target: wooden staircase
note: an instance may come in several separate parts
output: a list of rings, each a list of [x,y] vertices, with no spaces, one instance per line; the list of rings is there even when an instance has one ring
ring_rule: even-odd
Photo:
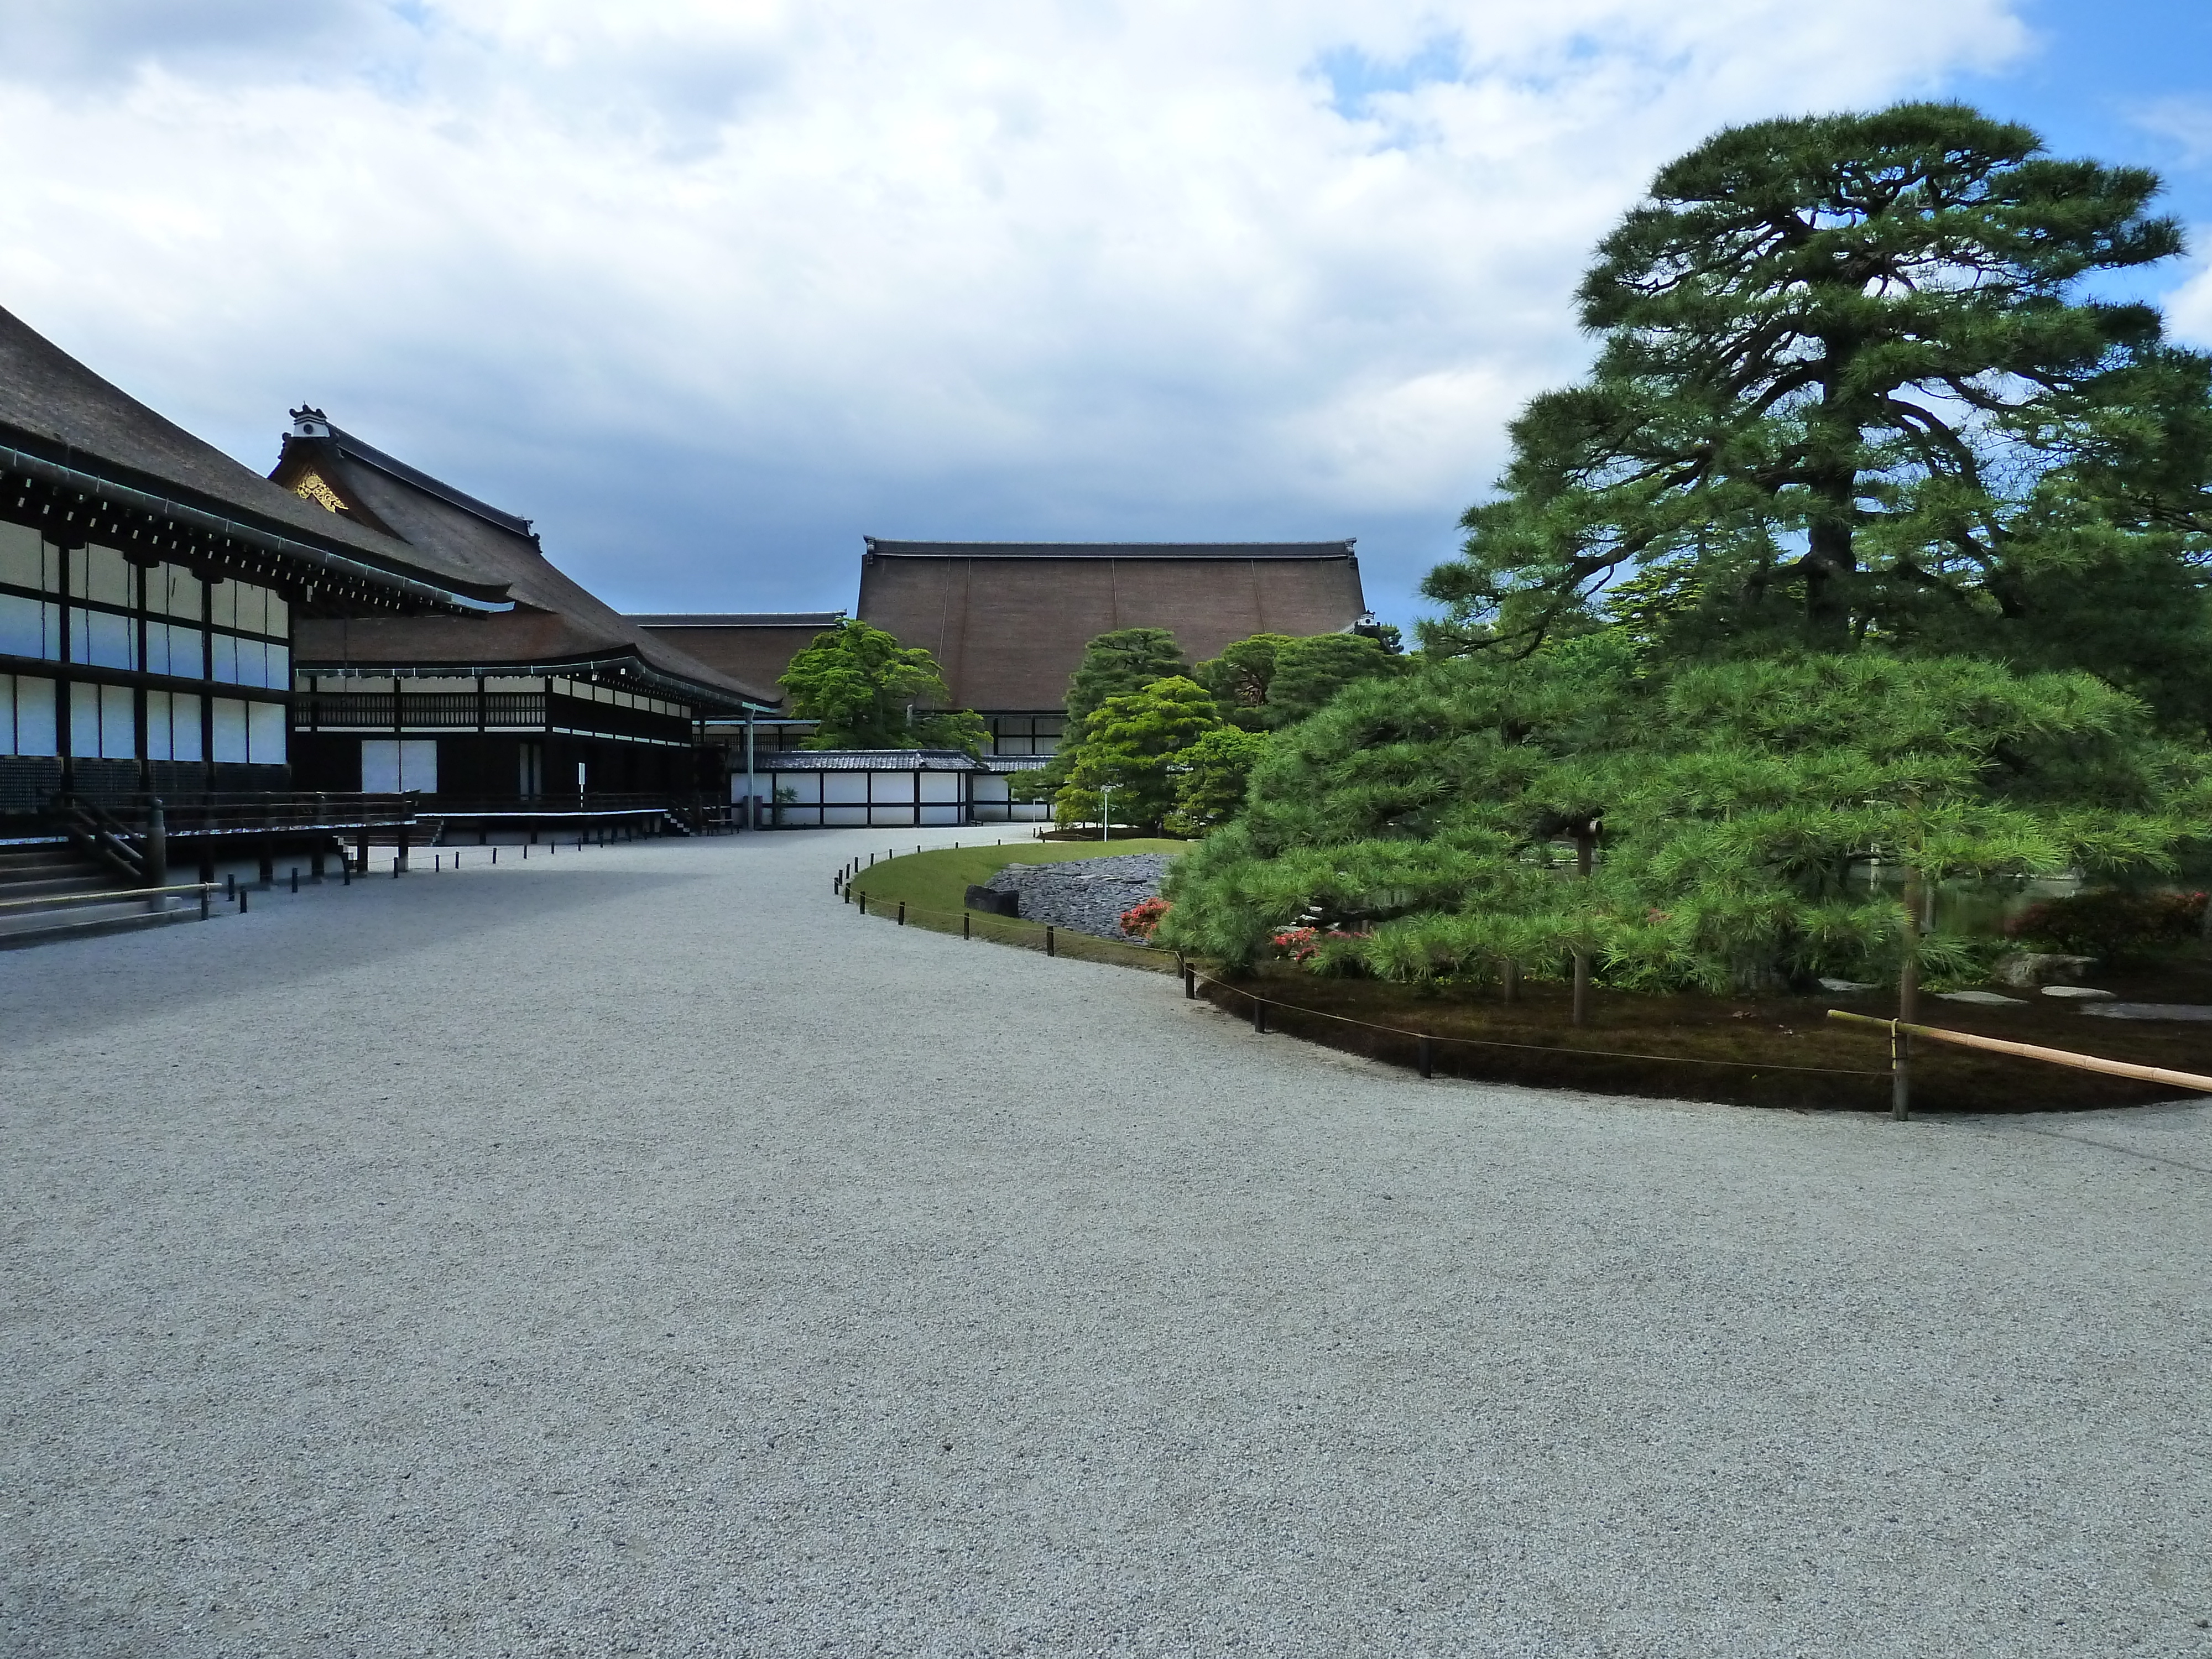
[[[137,881],[126,878],[115,864],[71,838],[0,845],[0,951],[70,938],[77,938],[199,918],[199,903],[187,896],[144,897],[127,891]],[[76,896],[114,895],[108,902],[16,905],[15,901],[67,901]]]

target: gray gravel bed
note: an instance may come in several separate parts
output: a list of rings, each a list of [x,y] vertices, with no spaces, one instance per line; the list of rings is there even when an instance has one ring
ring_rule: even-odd
[[[987,884],[995,890],[1020,893],[1020,913],[1024,918],[1109,938],[1125,939],[1119,921],[1123,913],[1159,891],[1172,859],[1169,854],[1114,855],[1048,864],[1012,864],[994,874]]]
[[[2212,1111],[2203,1106],[2027,1119],[1917,1121],[1614,1100],[1419,1079],[1273,1036],[1182,997],[1174,980],[897,927],[829,895],[859,830],[641,845],[257,899],[249,916],[0,956],[0,1652],[42,1656],[1481,1655],[1549,1659],[2212,1653]]]

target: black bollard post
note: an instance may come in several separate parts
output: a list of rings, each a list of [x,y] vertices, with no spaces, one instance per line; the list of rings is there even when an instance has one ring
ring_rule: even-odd
[[[1419,1036],[1418,1046],[1419,1075],[1424,1079],[1430,1079],[1433,1076],[1431,1042],[1430,1036],[1425,1034]]]
[[[234,902],[238,893],[235,872],[225,872],[225,898]]]
[[[200,919],[204,921],[210,918],[210,889],[204,884],[199,890],[199,905]]]
[[[896,921],[898,926],[904,927],[906,919],[906,901],[901,900],[898,904]]]
[[[1255,1033],[1266,1034],[1268,1029],[1267,1011],[1267,1004],[1263,999],[1254,997],[1253,1001],[1253,1029]]]
[[[859,908],[860,915],[864,916],[866,915],[867,896],[864,890],[859,894]]]
[[[349,887],[353,869],[350,859],[342,859],[342,885]]]
[[[971,926],[972,914],[963,908],[963,939],[966,940],[971,939]]]
[[[239,914],[242,915],[248,912],[250,891],[247,888],[242,886],[238,889],[236,897]]]
[[[1054,925],[1047,924],[1045,935],[1046,954],[1049,957],[1056,956],[1055,930]]]
[[[1195,1000],[1195,970],[1186,960],[1182,965],[1182,975],[1185,1000]]]
[[[300,872],[298,866],[291,866],[289,872],[289,885],[291,893],[295,895],[299,892],[300,878]]]

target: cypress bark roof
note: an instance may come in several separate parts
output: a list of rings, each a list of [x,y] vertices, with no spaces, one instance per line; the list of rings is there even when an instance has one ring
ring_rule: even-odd
[[[774,688],[794,656],[820,632],[835,628],[847,618],[844,611],[817,612],[752,613],[661,613],[630,615],[629,620],[696,659],[746,684]]]
[[[375,528],[325,512],[168,421],[63,351],[6,310],[0,308],[0,440],[37,458],[238,523],[242,528],[332,552],[363,568],[407,581],[451,582],[448,599],[498,605],[506,597],[499,581],[429,571],[406,544]]]
[[[866,538],[858,611],[860,619],[931,652],[943,668],[954,707],[994,710],[1064,709],[1068,683],[1090,639],[1119,629],[1153,626],[1170,630],[1190,661],[1217,654],[1230,642],[1266,631],[1301,636],[1348,630],[1366,611],[1352,542],[1188,544],[908,542]]]
[[[503,583],[518,603],[512,614],[486,618],[397,617],[304,623],[296,625],[295,655],[302,670],[491,670],[502,672],[620,672],[654,681],[704,707],[733,710],[744,702],[774,706],[781,695],[705,665],[614,611],[548,562],[529,521],[487,505],[350,436],[313,410],[301,410],[271,478],[302,500],[334,500],[338,507],[309,506],[309,510],[336,519],[339,510],[403,540],[414,557],[428,568],[471,580]]]

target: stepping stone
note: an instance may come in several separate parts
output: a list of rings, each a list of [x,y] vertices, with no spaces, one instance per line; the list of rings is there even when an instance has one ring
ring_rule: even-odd
[[[2118,1018],[2171,1021],[2212,1022],[2212,1006],[2120,1002],[2114,1001],[2083,1006],[2082,1014]]]
[[[2023,1000],[1989,992],[1968,990],[1938,994],[1942,1000],[1978,1006],[1996,1007],[2015,1007],[2030,1006]]]
[[[2115,1000],[2114,994],[2108,991],[2084,987],[2064,985],[2048,985],[2042,988],[2042,994],[2048,997],[2081,1002]]]
[[[1824,989],[1835,994],[1851,994],[1866,992],[1878,988],[1875,985],[1839,978],[1822,977],[1816,981]]]

